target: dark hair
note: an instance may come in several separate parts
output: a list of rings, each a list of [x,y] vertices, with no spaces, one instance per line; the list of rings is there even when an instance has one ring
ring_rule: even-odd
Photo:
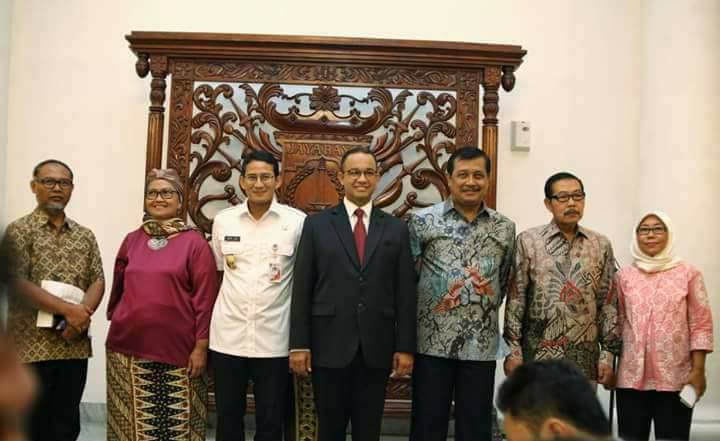
[[[473,146],[466,146],[458,149],[453,152],[447,162],[447,174],[451,176],[455,168],[455,164],[456,160],[470,160],[478,158],[483,158],[485,163],[486,174],[491,174],[491,160],[487,154],[482,150]]]
[[[348,157],[351,155],[359,153],[366,154],[372,156],[376,166],[377,166],[378,162],[376,157],[374,153],[367,147],[360,146],[358,147],[354,147],[346,151],[342,156],[340,162],[340,169],[344,171],[344,165]]]
[[[245,177],[245,172],[248,164],[253,161],[257,161],[264,162],[273,166],[273,171],[275,177],[279,176],[279,164],[277,160],[271,153],[263,151],[257,150],[253,150],[245,155],[243,155],[243,159],[241,165],[241,175]]]
[[[550,199],[553,195],[553,186],[557,181],[564,180],[576,180],[580,185],[582,191],[584,192],[584,186],[582,180],[576,176],[568,172],[557,172],[559,173],[554,174],[547,179],[545,183],[544,190],[545,198]]]
[[[610,436],[609,422],[598,400],[594,389],[586,378],[574,365],[562,360],[545,360],[522,364],[502,384],[498,392],[497,405],[502,412],[523,420],[536,430],[549,418],[554,417],[567,421],[583,432],[595,436]]]
[[[52,164],[61,166],[65,168],[69,172],[71,179],[74,179],[74,174],[70,167],[65,163],[59,160],[55,159],[47,159],[37,164],[33,169],[33,177],[37,177],[40,170],[43,166]]]

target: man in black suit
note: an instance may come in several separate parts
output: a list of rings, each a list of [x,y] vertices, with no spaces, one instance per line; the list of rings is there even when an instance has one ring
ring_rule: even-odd
[[[371,199],[379,178],[376,158],[368,148],[353,148],[343,155],[338,174],[344,186],[345,198],[339,205],[308,217],[305,221],[294,268],[295,277],[292,296],[290,332],[290,365],[294,373],[302,376],[311,372],[319,419],[319,441],[344,441],[348,421],[352,422],[353,441],[375,441],[379,439],[385,392],[388,375],[401,376],[412,373],[416,326],[416,275],[410,253],[408,228],[404,222],[372,206]]]

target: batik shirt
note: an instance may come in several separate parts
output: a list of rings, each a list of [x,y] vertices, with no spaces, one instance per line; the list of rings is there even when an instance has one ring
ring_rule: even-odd
[[[642,390],[679,391],[686,384],[692,367],[691,351],[713,352],[713,326],[711,309],[707,291],[700,270],[685,262],[671,269],[648,274],[635,266],[626,267],[615,276],[615,284],[619,305],[619,314],[623,338],[622,354],[618,368],[618,387]]]
[[[514,250],[515,224],[504,216],[489,208],[484,208],[472,222],[468,222],[454,207],[450,199],[419,211],[411,216],[409,223],[412,253],[419,267],[417,335],[417,352],[426,355],[462,360],[497,360],[507,355],[507,348],[500,336],[498,325],[498,310],[503,301],[509,284]],[[479,293],[474,289],[468,268],[476,270],[484,281],[490,281]]]
[[[607,238],[586,228],[580,227],[572,243],[567,240],[555,222],[528,230],[518,235],[515,257],[515,276],[506,307],[505,328],[505,337],[511,348],[512,356],[528,361],[546,359],[566,359],[574,363],[591,379],[597,379],[597,364],[602,353],[602,359],[609,362],[612,354],[618,354],[621,346],[617,312],[617,300],[611,290],[615,268],[612,248]]]
[[[96,281],[103,279],[103,269],[99,250],[93,233],[88,229],[67,218],[58,232],[50,223],[47,215],[41,210],[38,209],[10,224],[7,229],[5,239],[16,258],[16,275],[39,286],[43,280],[57,281],[73,285],[85,291]],[[88,358],[91,354],[90,340],[86,334],[76,341],[68,342],[61,335],[59,331],[36,327],[36,323],[38,310],[26,303],[21,296],[14,296],[9,303],[8,314],[8,331],[15,342],[22,361],[26,363],[52,360]]]

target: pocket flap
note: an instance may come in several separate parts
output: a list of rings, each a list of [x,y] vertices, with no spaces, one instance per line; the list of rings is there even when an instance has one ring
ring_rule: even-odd
[[[278,247],[277,253],[280,255],[285,256],[292,256],[294,253],[294,246],[291,244],[280,244]]]

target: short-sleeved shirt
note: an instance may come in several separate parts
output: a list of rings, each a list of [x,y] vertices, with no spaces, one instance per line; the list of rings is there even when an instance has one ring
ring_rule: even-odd
[[[566,359],[574,363],[591,379],[597,378],[597,364],[601,356],[608,358],[609,354],[619,354],[621,343],[617,311],[617,299],[612,288],[615,265],[612,247],[607,238],[587,228],[579,227],[574,240],[569,242],[555,223],[551,223],[522,232],[517,238],[515,258],[515,275],[506,306],[505,337],[509,344],[513,355],[526,361],[549,359]]]
[[[417,352],[422,354],[460,360],[487,361],[502,358],[509,352],[500,335],[498,321],[498,312],[507,291],[512,268],[515,236],[515,225],[510,219],[491,209],[485,207],[472,222],[468,222],[454,207],[450,199],[419,211],[410,217],[409,225],[412,254],[416,261],[420,260],[418,293]],[[473,288],[468,267],[473,267],[489,284],[480,294]],[[450,290],[456,282],[464,284],[459,290]]]
[[[210,350],[229,355],[254,358],[287,357],[289,349],[289,325],[294,261],[305,217],[304,213],[294,208],[273,201],[266,213],[258,221],[251,215],[246,203],[223,210],[216,215],[213,222],[212,247],[218,271],[224,271],[223,279],[213,311],[210,328]]]
[[[91,230],[66,217],[65,222],[58,231],[49,221],[47,214],[39,208],[31,213],[11,223],[6,230],[5,240],[15,254],[16,262],[15,275],[40,286],[43,280],[57,281],[73,285],[85,291],[95,282],[104,278],[100,252],[94,235]],[[89,337],[85,336],[74,342],[67,342],[58,331],[36,327],[36,323],[38,310],[24,301],[20,295],[10,300],[8,311],[8,332],[15,342],[22,361],[27,363],[52,360],[87,358],[91,356],[91,346]]]

